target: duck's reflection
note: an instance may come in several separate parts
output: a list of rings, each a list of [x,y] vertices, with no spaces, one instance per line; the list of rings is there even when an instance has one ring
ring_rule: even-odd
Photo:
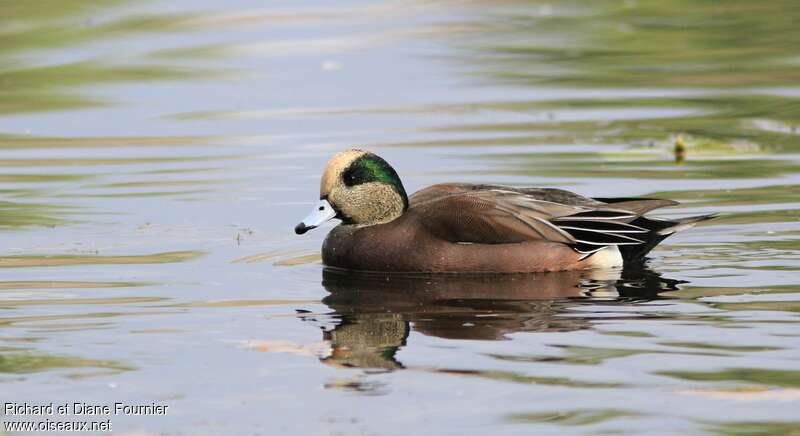
[[[593,299],[622,300],[658,298],[660,292],[676,289],[678,281],[665,279],[650,270],[642,269],[619,271],[584,271],[515,275],[408,275],[364,273],[327,269],[323,273],[323,285],[330,294],[322,300],[340,321],[335,327],[324,331],[323,338],[330,346],[330,353],[321,360],[329,365],[392,370],[403,366],[396,358],[397,351],[404,346],[411,330],[427,335],[451,339],[493,340],[504,339],[509,333],[540,331],[570,331],[590,327],[590,321],[584,318],[564,315],[568,307],[575,306],[575,299]]]

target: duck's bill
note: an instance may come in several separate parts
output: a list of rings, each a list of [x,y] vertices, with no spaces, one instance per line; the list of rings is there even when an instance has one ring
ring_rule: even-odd
[[[310,230],[315,228],[327,221],[328,221],[336,217],[336,212],[327,200],[320,200],[312,212],[295,227],[295,234],[303,234]]]

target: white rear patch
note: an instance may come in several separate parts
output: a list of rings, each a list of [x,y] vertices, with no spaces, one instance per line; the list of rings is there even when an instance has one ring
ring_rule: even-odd
[[[590,256],[587,260],[590,264],[592,268],[614,268],[623,266],[623,259],[619,249],[615,246],[608,246]]]

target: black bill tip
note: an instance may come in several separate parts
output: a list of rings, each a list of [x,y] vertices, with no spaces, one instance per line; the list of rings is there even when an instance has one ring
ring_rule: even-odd
[[[294,229],[295,233],[299,235],[303,234],[312,229],[316,227],[314,226],[307,226],[303,223],[302,222],[298,224],[297,224]]]

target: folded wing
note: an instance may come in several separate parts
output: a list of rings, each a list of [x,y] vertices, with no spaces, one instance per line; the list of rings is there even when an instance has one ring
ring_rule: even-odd
[[[431,186],[411,196],[412,212],[420,214],[421,221],[430,232],[446,240],[456,243],[502,244],[538,240],[567,244],[579,252],[588,255],[608,246],[614,245],[621,246],[645,244],[648,238],[649,229],[632,223],[644,213],[655,208],[675,204],[667,200],[639,199],[621,199],[615,204],[585,197],[563,190],[534,188],[526,189],[489,185],[445,184]]]

